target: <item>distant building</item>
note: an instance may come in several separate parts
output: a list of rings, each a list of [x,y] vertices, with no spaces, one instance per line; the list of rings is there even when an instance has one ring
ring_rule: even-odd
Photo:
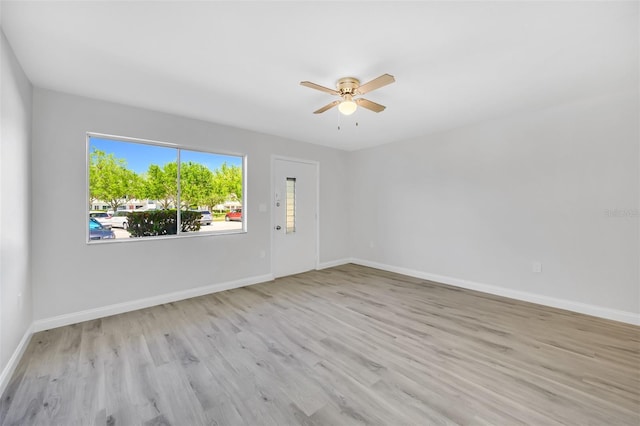
[[[122,199],[122,205],[118,207],[117,211],[124,211],[147,210],[155,210],[159,204],[154,200],[140,200],[134,199],[126,200]],[[101,200],[97,200],[93,202],[92,201],[90,210],[103,211],[111,211],[111,206],[107,203]]]

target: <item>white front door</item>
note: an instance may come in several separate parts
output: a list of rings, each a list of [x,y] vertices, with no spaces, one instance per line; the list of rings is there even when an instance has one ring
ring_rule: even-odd
[[[280,277],[315,269],[317,264],[317,250],[318,228],[317,224],[318,182],[318,167],[317,163],[280,159],[274,159],[273,167],[274,187],[273,201],[274,215],[273,234],[274,248],[273,267],[275,276]]]

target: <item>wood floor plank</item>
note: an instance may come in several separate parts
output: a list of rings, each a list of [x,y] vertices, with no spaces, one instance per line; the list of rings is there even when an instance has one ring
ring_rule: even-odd
[[[640,327],[620,323],[462,289],[356,265],[347,265],[282,278],[271,282],[162,305],[34,334],[0,402],[0,425],[333,425],[576,424],[640,425]]]

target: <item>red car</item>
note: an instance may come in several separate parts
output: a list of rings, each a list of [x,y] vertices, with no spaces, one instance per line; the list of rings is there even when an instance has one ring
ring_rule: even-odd
[[[242,211],[240,210],[229,211],[225,216],[225,221],[242,221]]]

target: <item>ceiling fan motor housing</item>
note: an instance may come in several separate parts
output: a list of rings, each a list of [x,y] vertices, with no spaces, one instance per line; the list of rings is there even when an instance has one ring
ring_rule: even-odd
[[[357,89],[360,85],[360,81],[358,79],[351,77],[346,77],[338,80],[336,86],[339,93],[343,96],[347,94],[354,95]]]

